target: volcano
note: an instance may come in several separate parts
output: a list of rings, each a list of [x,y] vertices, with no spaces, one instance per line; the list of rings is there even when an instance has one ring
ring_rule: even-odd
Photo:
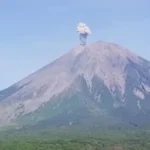
[[[109,125],[119,123],[137,125],[146,124],[150,123],[149,119],[150,105],[150,62],[141,57],[138,56],[126,48],[116,44],[100,41],[98,41],[92,44],[84,46],[80,45],[73,48],[67,53],[56,60],[20,81],[5,89],[0,92],[0,120],[1,126],[10,125],[30,125],[51,126],[58,126],[82,124],[87,125]]]

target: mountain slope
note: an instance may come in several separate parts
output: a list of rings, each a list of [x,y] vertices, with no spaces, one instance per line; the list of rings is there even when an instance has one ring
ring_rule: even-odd
[[[98,41],[98,42],[85,46],[77,46],[68,53],[31,75],[8,88],[0,92],[0,123],[3,125],[14,123],[21,124],[36,124],[36,123],[53,125],[80,124],[80,123],[87,124],[95,120],[99,124],[123,122],[131,123],[129,122],[139,123],[143,118],[143,123],[146,121],[145,116],[149,117],[150,105],[149,106],[150,86],[150,62],[132,53],[127,49],[115,44]]]

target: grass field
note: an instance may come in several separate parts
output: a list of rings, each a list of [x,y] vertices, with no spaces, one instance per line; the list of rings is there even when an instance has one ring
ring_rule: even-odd
[[[33,131],[27,130],[17,131],[1,132],[0,137],[0,150],[114,150],[150,150],[150,131],[145,129],[120,129],[122,130],[114,129],[100,129],[96,128],[92,129],[87,129],[75,127],[74,128],[70,127],[71,128],[60,127],[62,128],[56,129],[56,128],[37,131],[37,130]]]

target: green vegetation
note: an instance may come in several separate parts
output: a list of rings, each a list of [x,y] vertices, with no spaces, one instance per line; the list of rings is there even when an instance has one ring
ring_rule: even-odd
[[[106,129],[104,130],[96,128],[90,129],[84,129],[72,127],[63,127],[55,129],[54,128],[44,130],[36,131],[38,130],[33,131],[27,130],[22,130],[5,132],[1,132],[0,137],[0,150],[114,150],[149,150],[150,148],[150,132],[149,130],[139,129],[126,129],[124,130],[123,128],[119,130],[117,129]]]

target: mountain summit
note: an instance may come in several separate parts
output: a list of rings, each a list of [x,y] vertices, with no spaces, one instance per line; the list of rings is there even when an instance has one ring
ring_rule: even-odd
[[[41,69],[15,84],[0,92],[0,123],[3,125],[14,124],[33,124],[64,125],[81,124],[92,120],[94,124],[105,124],[120,122],[137,124],[141,123],[146,123],[150,108],[150,102],[149,98],[150,94],[150,62],[134,54],[126,48],[120,46],[116,44],[103,42],[104,41],[99,41],[90,45],[83,46],[79,45],[74,48],[69,52]]]

